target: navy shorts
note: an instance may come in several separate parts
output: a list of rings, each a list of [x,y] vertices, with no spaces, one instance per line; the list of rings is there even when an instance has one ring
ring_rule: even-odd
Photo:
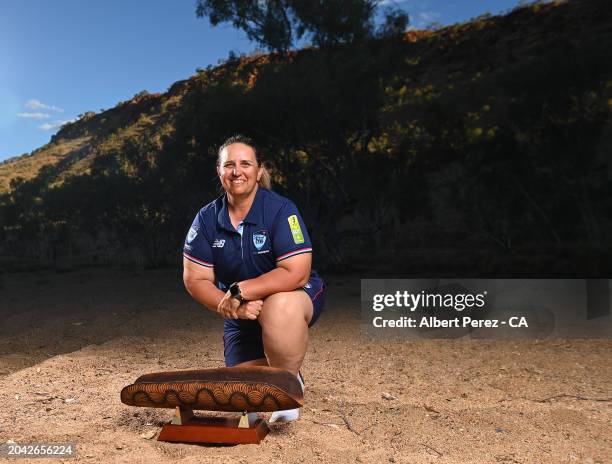
[[[262,330],[258,320],[232,319],[225,319],[224,324],[224,354],[226,367],[230,367],[248,361],[261,358],[265,358],[262,336]],[[313,325],[319,317],[323,309],[324,303],[324,294],[325,286],[323,280],[316,276],[311,276],[311,280],[302,288],[312,300],[313,306],[313,314],[310,322],[309,327]]]

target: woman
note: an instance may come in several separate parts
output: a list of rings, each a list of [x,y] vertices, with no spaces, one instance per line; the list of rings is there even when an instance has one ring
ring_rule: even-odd
[[[184,282],[188,291],[195,300],[224,317],[224,353],[227,366],[267,365],[285,369],[297,376],[303,388],[303,379],[299,372],[307,348],[308,329],[318,318],[323,308],[324,283],[311,268],[312,246],[303,221],[296,207],[290,200],[270,191],[270,176],[257,155],[253,142],[249,138],[240,135],[229,138],[218,151],[217,172],[225,194],[202,208],[196,216],[188,233],[184,247]],[[275,411],[269,422],[294,420],[299,417],[299,410]]]

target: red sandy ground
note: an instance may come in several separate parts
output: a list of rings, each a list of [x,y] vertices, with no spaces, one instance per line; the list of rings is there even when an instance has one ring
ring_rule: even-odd
[[[129,407],[120,403],[119,390],[144,372],[222,366],[222,320],[194,304],[182,287],[179,271],[142,272],[81,270],[66,274],[44,273],[0,275],[0,442],[76,442],[77,458],[66,462],[185,463],[250,462],[433,463],[612,463],[612,340],[483,341],[479,340],[365,341],[359,331],[359,278],[330,276],[327,310],[311,331],[311,341],[303,371],[307,382],[306,402],[300,422],[275,426],[261,445],[218,447],[164,443],[147,438],[171,417],[172,411]],[[383,392],[398,399],[383,399]],[[59,461],[35,459],[37,463]]]

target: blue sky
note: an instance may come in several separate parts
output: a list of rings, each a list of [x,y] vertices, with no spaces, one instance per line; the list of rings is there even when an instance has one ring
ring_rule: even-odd
[[[243,33],[226,24],[212,28],[206,20],[195,17],[195,0],[107,0],[103,1],[71,0],[3,0],[0,16],[0,160],[29,152],[45,144],[64,122],[71,120],[84,112],[110,108],[143,90],[163,93],[173,82],[191,77],[197,67],[205,67],[227,57],[230,50],[245,52],[254,51],[257,46],[249,42]],[[463,21],[486,12],[495,14],[513,8],[518,0],[384,0],[382,4],[399,6],[410,14],[412,27],[421,28],[433,22],[445,25]]]

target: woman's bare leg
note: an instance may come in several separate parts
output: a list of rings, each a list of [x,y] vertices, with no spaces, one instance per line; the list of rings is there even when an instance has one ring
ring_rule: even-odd
[[[287,370],[297,375],[304,359],[308,341],[308,325],[313,315],[313,306],[310,298],[302,289],[290,292],[282,292],[268,296],[264,301],[263,308],[258,319],[262,329],[262,333],[264,349],[269,365]]]
[[[266,366],[270,365],[268,363],[267,358],[260,358],[252,360],[251,360],[236,364],[233,366]]]

